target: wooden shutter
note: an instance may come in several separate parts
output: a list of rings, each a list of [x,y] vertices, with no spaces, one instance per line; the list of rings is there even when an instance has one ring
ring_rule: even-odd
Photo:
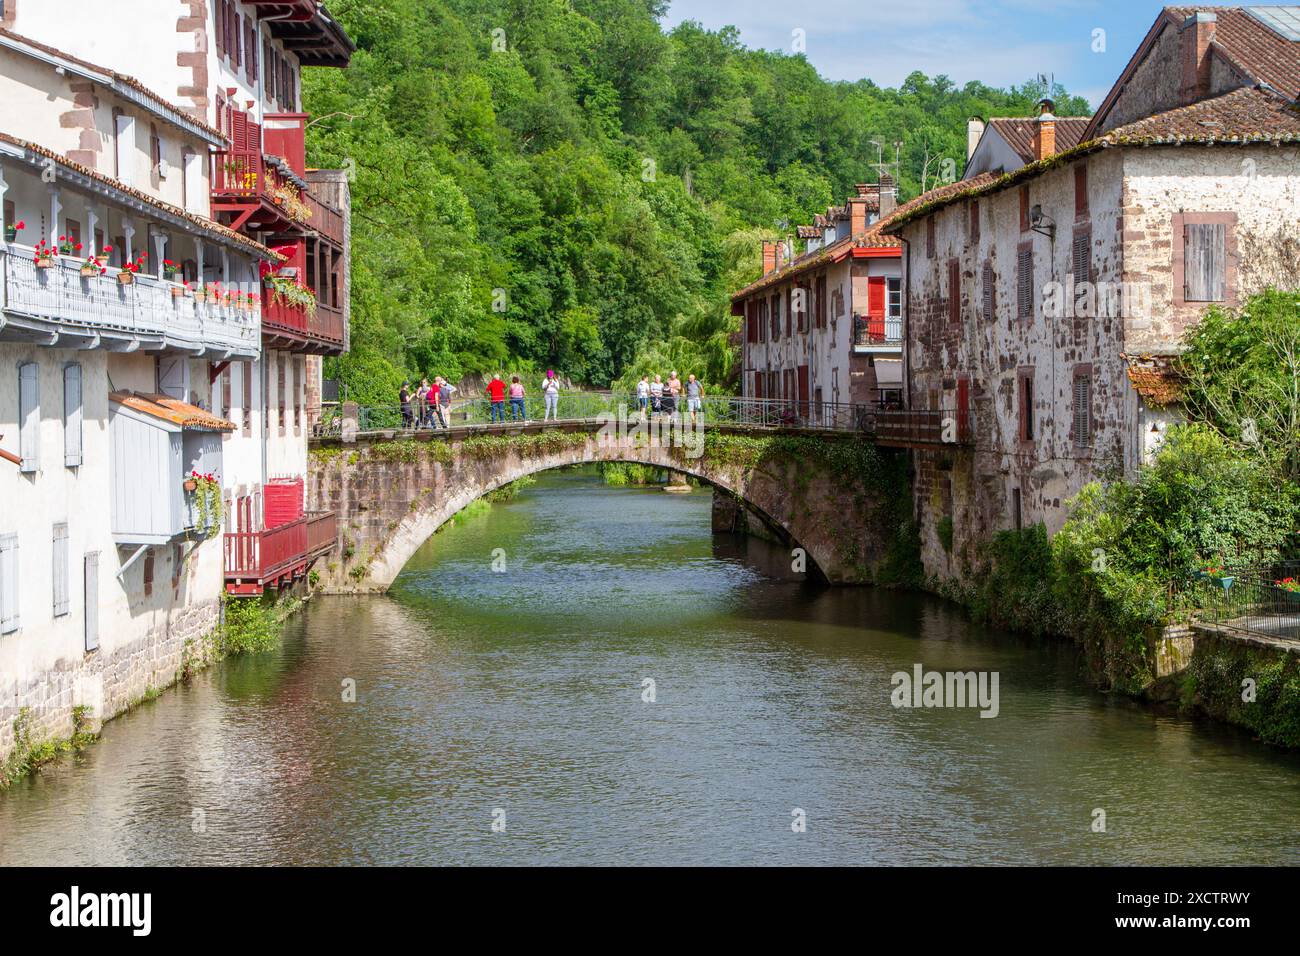
[[[982,275],[982,311],[983,319],[987,322],[992,321],[994,312],[993,293],[993,271],[990,263],[986,261],[983,266]]]
[[[1087,165],[1082,163],[1075,167],[1074,181],[1075,185],[1075,216],[1082,216],[1088,212],[1087,174]]]
[[[53,526],[52,555],[53,615],[57,617],[68,614],[70,609],[68,570],[69,550],[68,525],[64,523],[58,523]]]
[[[95,650],[99,647],[98,630],[99,590],[98,579],[99,552],[91,552],[84,555],[83,576],[84,623],[84,647],[87,652]]]
[[[948,318],[951,324],[960,324],[960,300],[961,296],[960,285],[960,266],[957,259],[953,258],[948,261]]]
[[[7,633],[17,630],[20,625],[19,608],[18,547],[18,539],[16,534],[0,535],[0,633]]]
[[[281,355],[272,360],[276,361],[277,375],[277,385],[279,420],[279,430],[281,435],[285,433],[286,421],[287,396],[286,381],[286,356]]]
[[[78,364],[71,364],[64,368],[64,419],[65,467],[79,467],[82,463],[82,442],[83,420],[82,395],[82,367]]]
[[[1074,278],[1076,283],[1091,282],[1091,229],[1084,229],[1074,231],[1072,252],[1073,270]]]
[[[258,49],[256,22],[250,18],[246,18],[245,23],[246,42],[245,47],[245,71],[248,82],[252,85],[256,83],[257,75]]]
[[[26,363],[19,366],[19,410],[21,471],[28,473],[36,472],[39,468],[39,441],[40,423],[38,367],[36,363]]]
[[[1073,419],[1074,445],[1086,448],[1091,442],[1091,377],[1087,375],[1079,375],[1074,378],[1073,389],[1074,410]]]
[[[970,203],[969,215],[970,213],[970,225],[969,236],[972,243],[979,241],[980,235],[980,220],[979,213],[980,209],[978,200],[975,200]]]
[[[933,213],[927,218],[926,225],[926,252],[927,258],[934,258],[936,251],[936,234],[935,219]]]
[[[1184,301],[1223,301],[1225,297],[1225,262],[1226,226],[1221,223],[1208,224],[1185,224],[1184,229]]]
[[[1031,318],[1033,314],[1033,257],[1031,248],[1021,248],[1018,253],[1017,281],[1018,285],[1018,317],[1023,318]]]

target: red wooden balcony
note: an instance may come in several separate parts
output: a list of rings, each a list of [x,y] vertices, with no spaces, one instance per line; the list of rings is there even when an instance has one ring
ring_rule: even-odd
[[[307,229],[312,210],[288,162],[265,153],[262,127],[243,113],[235,112],[228,119],[230,148],[212,153],[212,211],[223,223],[238,231],[292,233]]]
[[[318,302],[314,315],[301,307],[275,300],[271,290],[263,287],[262,338],[266,346],[311,354],[336,355],[342,354],[344,342],[344,314],[342,310]]]
[[[224,558],[226,589],[230,594],[242,596],[262,595],[266,587],[279,588],[302,579],[314,561],[334,547],[337,535],[337,520],[334,512],[309,512],[301,517],[275,528],[258,531],[241,531],[227,532],[224,537]]]

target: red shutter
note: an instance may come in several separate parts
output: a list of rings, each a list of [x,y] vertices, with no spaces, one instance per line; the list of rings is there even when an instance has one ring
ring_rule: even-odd
[[[870,342],[883,341],[885,337],[886,289],[886,278],[882,276],[871,276],[868,280],[868,337]]]

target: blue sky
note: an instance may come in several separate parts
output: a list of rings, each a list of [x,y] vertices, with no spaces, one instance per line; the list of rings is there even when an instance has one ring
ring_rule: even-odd
[[[1135,0],[889,0],[885,3],[853,0],[671,0],[665,26],[692,19],[712,30],[730,24],[739,27],[744,44],[751,47],[791,50],[794,29],[804,30],[807,58],[821,74],[831,80],[869,78],[883,86],[895,86],[913,70],[947,75],[960,85],[974,79],[996,86],[1016,85],[1039,74],[1051,74],[1071,92],[1085,96],[1095,108],[1145,35],[1163,4]],[[1104,30],[1104,51],[1093,51],[1095,30]]]

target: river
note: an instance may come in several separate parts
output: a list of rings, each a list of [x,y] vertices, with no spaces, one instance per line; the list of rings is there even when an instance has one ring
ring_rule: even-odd
[[[789,555],[764,542],[711,536],[708,492],[674,496],[653,488],[607,488],[591,472],[550,472],[514,499],[446,528],[417,554],[387,597],[317,599],[291,621],[278,651],[222,663],[105,726],[101,742],[0,793],[0,864],[653,864],[1300,863],[1300,758],[1272,751],[1239,732],[1099,694],[1085,684],[1072,648],[974,628],[955,608],[925,596],[811,586],[789,572]],[[920,663],[928,670],[998,672],[1000,712],[990,720],[972,708],[894,709],[890,676]]]

